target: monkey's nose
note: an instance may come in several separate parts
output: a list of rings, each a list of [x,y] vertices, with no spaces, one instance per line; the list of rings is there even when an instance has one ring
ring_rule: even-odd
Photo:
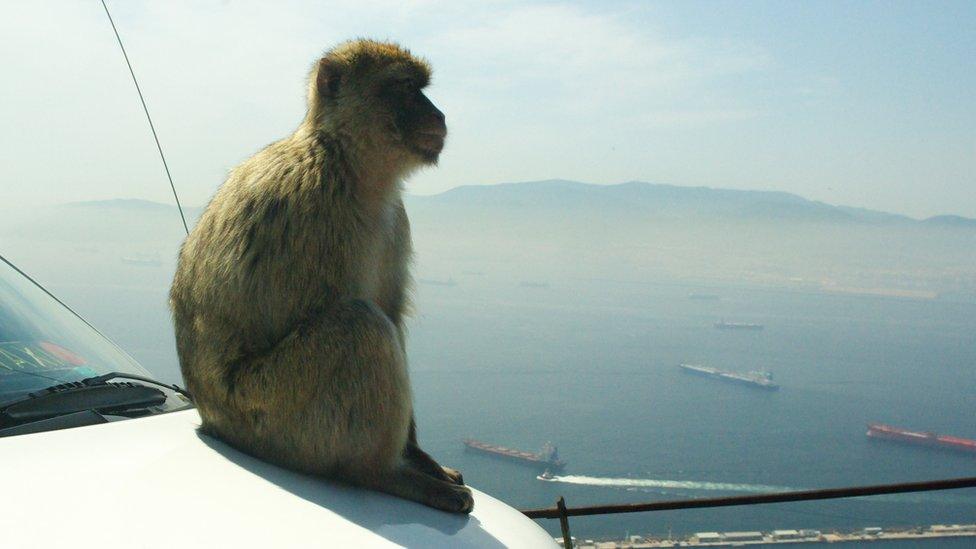
[[[443,112],[438,109],[435,109],[435,118],[437,118],[441,124],[445,124],[446,122],[446,117]]]

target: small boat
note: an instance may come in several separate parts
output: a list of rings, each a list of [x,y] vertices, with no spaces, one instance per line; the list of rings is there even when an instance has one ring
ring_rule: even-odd
[[[764,325],[756,323],[732,322],[722,321],[714,323],[714,328],[722,330],[764,330]]]
[[[420,278],[416,280],[421,284],[434,286],[453,287],[457,286],[458,284],[453,278],[449,278],[445,280],[437,279],[432,279]]]

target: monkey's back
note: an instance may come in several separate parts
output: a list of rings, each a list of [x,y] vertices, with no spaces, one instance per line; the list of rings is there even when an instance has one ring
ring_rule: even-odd
[[[351,279],[350,250],[357,249],[356,234],[337,233],[337,227],[348,227],[349,219],[335,219],[345,211],[334,203],[344,199],[344,189],[337,185],[332,174],[338,167],[330,164],[327,153],[314,138],[295,135],[266,147],[234,169],[208,205],[198,223],[182,246],[170,296],[181,368],[186,384],[197,401],[205,421],[236,406],[227,391],[228,374],[238,359],[267,351],[289,334],[307,316],[341,298],[357,282]]]

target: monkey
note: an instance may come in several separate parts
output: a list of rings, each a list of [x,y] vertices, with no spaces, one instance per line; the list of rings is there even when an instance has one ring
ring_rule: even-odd
[[[470,513],[475,502],[459,471],[441,466],[418,446],[406,357],[404,318],[410,305],[412,243],[402,196],[403,181],[416,170],[437,163],[448,133],[444,115],[423,92],[432,76],[429,63],[395,43],[358,39],[334,46],[315,63],[308,78],[306,115],[293,134],[266,147],[230,171],[181,247],[169,298],[181,371],[201,417],[201,431],[261,459],[291,469],[390,494],[453,513]]]

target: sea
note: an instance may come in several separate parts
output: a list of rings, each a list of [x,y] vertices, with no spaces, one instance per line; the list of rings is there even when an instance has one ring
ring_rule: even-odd
[[[591,279],[568,276],[526,282],[510,275],[471,272],[452,274],[450,284],[418,284],[408,346],[420,442],[436,459],[462,471],[467,483],[520,509],[550,507],[562,496],[569,506],[643,502],[976,476],[976,456],[869,439],[864,435],[870,421],[976,439],[976,302],[832,294],[812,289],[768,288],[690,280]],[[695,532],[810,528],[823,531],[976,522],[976,489],[825,501],[571,518],[571,533],[579,539],[621,538],[634,534],[683,537]],[[163,286],[60,287],[54,289],[160,378],[179,382]],[[533,452],[550,441],[568,465],[553,481],[539,481],[537,469],[466,450],[462,443],[465,437]],[[677,365],[686,361],[734,371],[770,371],[782,390],[769,392],[683,373]],[[721,320],[764,324],[762,331],[718,330],[712,325]],[[971,538],[963,544],[942,540],[924,545],[971,547]],[[550,533],[559,535],[558,521],[539,520]],[[695,293],[715,295],[717,299],[692,299]]]

